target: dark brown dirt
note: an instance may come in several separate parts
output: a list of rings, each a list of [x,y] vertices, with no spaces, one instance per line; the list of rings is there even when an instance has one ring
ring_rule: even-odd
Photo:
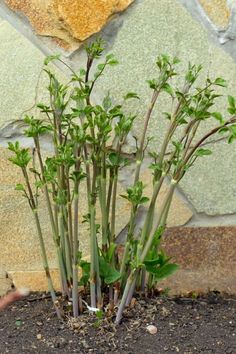
[[[33,294],[27,299],[11,306],[6,310],[0,313],[0,353],[22,354],[27,353],[94,353],[98,354],[103,353],[136,354],[151,353],[163,354],[168,353],[179,353],[184,354],[197,353],[232,354],[236,353],[236,326],[235,322],[236,308],[236,298],[223,297],[216,293],[212,293],[196,299],[190,298],[175,298],[157,297],[150,299],[140,299],[134,303],[133,308],[126,311],[124,319],[120,326],[114,326],[111,319],[100,319],[88,314],[81,316],[77,322],[73,322],[71,319],[60,323],[55,316],[50,299],[42,298],[42,294]],[[157,327],[157,333],[153,335],[147,332],[146,326],[151,323]]]

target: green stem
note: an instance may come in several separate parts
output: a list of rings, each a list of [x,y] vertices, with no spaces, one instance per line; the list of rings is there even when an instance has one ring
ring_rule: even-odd
[[[95,212],[95,206],[91,204],[90,209],[90,249],[91,253],[90,266],[90,287],[91,305],[92,307],[96,307],[96,281],[98,275],[99,277],[99,274],[97,274],[96,263],[96,250],[97,246],[96,239],[96,233]]]
[[[129,277],[128,278],[124,292],[118,310],[115,322],[117,324],[119,324],[122,318],[123,312],[125,307],[130,301],[133,295],[134,290],[137,279],[137,277],[140,271],[140,268],[135,268],[137,269],[132,270]],[[176,181],[172,181],[170,188],[163,203],[160,214],[158,218],[156,223],[155,230],[157,230],[163,217],[163,215],[173,196],[174,190],[176,185]],[[141,243],[139,246],[143,250],[141,254],[140,259],[138,263],[142,264],[144,261],[152,245],[154,237],[155,237],[155,231],[152,236],[153,237],[149,237],[146,243],[144,249]]]
[[[164,181],[165,175],[163,174],[159,180],[154,183],[154,185],[152,197],[149,207],[146,217],[144,225],[142,229],[141,237],[140,239],[140,243],[143,244],[150,233],[152,229],[153,225],[153,220],[155,209],[156,201],[163,183]]]
[[[26,183],[29,195],[29,202],[35,219],[39,240],[43,265],[48,283],[48,286],[51,296],[57,315],[59,319],[62,319],[62,315],[60,310],[57,304],[59,304],[58,303],[54,289],[49,267],[45,245],[43,237],[39,219],[35,201],[32,190],[30,184],[28,174],[26,168],[22,168],[22,170]]]
[[[43,265],[48,283],[48,287],[57,315],[59,319],[62,319],[62,315],[58,305],[58,301],[56,297],[50,272],[48,263],[46,251],[44,242],[41,229],[37,211],[36,209],[34,210],[32,210],[34,215],[35,220],[38,233],[41,251],[42,258],[43,262]]]
[[[114,179],[113,176],[114,174],[112,169],[110,169],[109,185],[108,185],[107,202],[106,206],[108,217],[109,220],[110,210],[111,201],[112,193],[113,183]]]
[[[101,169],[100,184],[100,203],[102,218],[102,247],[104,252],[107,249],[108,245],[108,211],[106,205],[106,163],[105,152],[103,151],[102,154],[102,160],[101,165],[102,165]],[[103,145],[103,150],[105,148]]]
[[[73,265],[72,263],[73,271],[73,284],[72,288],[73,310],[73,314],[75,318],[78,317],[81,300],[79,296],[78,285],[78,260],[79,254],[78,256],[79,246],[79,237],[78,233],[79,223],[78,217],[79,219],[79,187],[80,183],[78,179],[76,178],[74,185],[74,206],[73,204],[74,210],[74,217],[72,237],[73,237]],[[80,148],[76,147],[75,150],[76,163],[75,166],[75,172],[79,172],[81,163],[79,157],[80,152]]]
[[[78,233],[78,221],[79,197],[78,193],[79,187],[79,183],[76,179],[74,189],[74,222],[73,243],[73,285],[72,289],[73,309],[73,314],[75,318],[78,317],[79,312],[78,310],[79,306],[78,301],[78,252],[79,248]]]
[[[69,293],[66,278],[66,272],[62,254],[60,247],[60,238],[59,236],[54,218],[52,207],[51,203],[48,189],[47,182],[44,175],[44,168],[43,163],[40,146],[39,142],[39,138],[37,137],[38,138],[34,138],[34,142],[37,154],[39,161],[42,179],[44,183],[44,187],[43,187],[46,199],[47,208],[49,213],[50,222],[52,230],[53,238],[54,241],[56,246],[60,272],[61,280],[62,285],[63,283],[62,293],[67,293],[69,296]]]
[[[113,190],[112,197],[111,214],[111,242],[114,242],[115,238],[115,230],[116,212],[116,207],[117,191],[118,177],[118,173],[117,168],[114,174],[113,181]]]
[[[136,167],[135,173],[134,184],[139,180],[141,165],[143,158],[144,147],[145,139],[148,127],[149,122],[154,108],[155,104],[160,93],[160,90],[154,90],[149,107],[146,115],[144,121],[144,127],[143,127],[141,139],[139,148],[137,152]]]
[[[127,241],[125,245],[125,248],[124,253],[122,258],[121,269],[120,271],[121,275],[121,288],[123,288],[126,277],[127,269],[127,264],[131,263],[130,262],[130,256],[129,258],[130,253],[130,249],[131,243],[133,239],[134,230],[135,226],[135,218],[137,210],[137,207],[133,206],[132,205],[130,221],[129,223],[127,237]]]
[[[126,278],[126,269],[129,258],[130,244],[131,243],[127,241],[125,245],[124,253],[122,259],[120,270],[121,278],[120,277],[121,289],[122,287],[123,289]]]
[[[184,161],[184,165],[186,165],[191,157],[198,148],[210,137],[215,134],[220,130],[223,128],[236,122],[236,117],[234,116],[222,125],[218,126],[210,131],[205,135],[195,144],[191,150],[187,155]]]
[[[69,168],[66,174],[67,192],[67,203],[68,223],[68,233],[69,237],[70,249],[73,250],[73,233],[72,210],[72,203],[71,196],[70,185]]]
[[[164,201],[163,201],[161,209],[156,221],[156,225],[154,227],[154,232],[151,237],[148,238],[145,244],[140,257],[140,263],[142,264],[144,261],[152,245],[155,235],[156,231],[160,226],[161,222],[167,206],[169,205],[170,206],[171,201],[173,197],[173,195],[177,182],[178,181],[172,180],[170,186],[169,190],[166,195]],[[142,244],[140,246],[142,249]]]
[[[132,270],[127,280],[123,295],[119,306],[115,321],[116,324],[119,324],[122,318],[123,312],[125,308],[127,299],[128,296],[133,283],[136,279],[136,276],[137,270]]]

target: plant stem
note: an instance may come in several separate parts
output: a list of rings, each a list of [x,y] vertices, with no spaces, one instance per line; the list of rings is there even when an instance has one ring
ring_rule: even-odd
[[[101,165],[102,165],[101,169],[100,184],[100,203],[102,218],[102,245],[103,251],[106,251],[109,242],[108,241],[108,211],[106,205],[106,159],[105,150],[104,152],[105,147],[103,145],[102,158]]]
[[[58,301],[55,293],[51,276],[49,269],[49,267],[47,257],[45,246],[43,238],[40,224],[37,211],[36,209],[34,210],[32,210],[34,215],[35,220],[38,233],[41,251],[43,263],[43,265],[48,283],[49,293],[50,291],[51,296],[56,312],[57,315],[59,319],[62,319],[62,316],[61,311],[58,306]]]
[[[115,236],[115,230],[116,212],[116,208],[117,190],[118,177],[118,173],[117,168],[115,172],[114,171],[113,184],[112,202],[111,209],[111,242],[114,242]]]
[[[28,174],[26,168],[22,168],[22,170],[26,183],[30,199],[29,200],[30,206],[34,216],[36,224],[37,231],[38,233],[40,246],[43,265],[46,276],[48,282],[48,286],[51,296],[57,315],[59,319],[62,319],[62,315],[60,310],[57,304],[59,304],[58,303],[54,289],[49,267],[46,250],[44,241],[41,228],[36,205],[32,190],[30,184]]]
[[[118,308],[118,310],[115,321],[115,324],[119,324],[122,318],[123,312],[126,305],[127,298],[129,294],[130,289],[132,286],[132,285],[136,278],[135,275],[136,275],[136,271],[134,270],[132,270],[127,280],[127,281],[123,294],[120,304]]]
[[[141,270],[137,271],[135,275],[135,279],[133,281],[128,294],[125,305],[128,306],[129,306],[130,303],[132,299],[134,293],[137,280],[138,276],[140,272],[140,271]]]
[[[79,184],[78,180],[75,181],[74,192],[74,218],[73,247],[73,285],[72,289],[73,309],[73,313],[74,317],[78,317],[78,312],[79,314],[78,307],[79,309],[78,302],[78,252],[79,248],[78,235],[78,209],[79,197],[78,192],[79,188]]]
[[[213,129],[201,138],[193,147],[189,153],[186,157],[184,163],[185,164],[187,163],[193,154],[197,149],[199,147],[203,144],[205,140],[206,140],[211,136],[218,132],[221,129],[236,122],[236,117],[234,116],[222,125],[218,126],[217,127]]]
[[[140,257],[140,263],[143,263],[146,257],[148,252],[151,247],[153,240],[155,236],[155,232],[159,227],[161,222],[167,206],[170,205],[177,182],[178,181],[172,180],[170,186],[169,191],[168,191],[162,204],[162,206],[160,212],[156,221],[156,225],[154,227],[154,232],[151,237],[148,238],[146,243],[143,249],[142,253]]]
[[[137,208],[136,206],[132,206],[131,213],[131,215],[128,229],[127,240],[125,247],[124,253],[122,259],[121,267],[120,271],[121,277],[121,288],[123,288],[126,276],[126,267],[130,260],[129,254],[130,250],[131,242],[133,238],[134,231],[135,225],[135,218],[137,210]]]
[[[144,121],[144,127],[143,127],[141,139],[139,148],[137,152],[136,165],[135,176],[134,181],[134,185],[139,179],[141,165],[143,158],[143,154],[145,139],[149,122],[156,102],[160,92],[159,90],[154,90],[149,107],[146,115]]]
[[[97,277],[96,270],[96,254],[95,256],[96,248],[96,234],[95,215],[95,208],[92,204],[90,207],[90,250],[91,254],[90,267],[90,289],[91,305],[92,307],[96,307],[96,275]]]
[[[56,246],[60,272],[61,278],[61,282],[63,285],[62,291],[63,293],[67,293],[68,296],[69,294],[68,286],[67,284],[65,267],[60,247],[60,238],[57,232],[56,224],[54,218],[51,203],[48,189],[47,182],[44,175],[44,168],[43,163],[40,146],[39,142],[39,138],[37,137],[38,138],[34,138],[34,142],[39,162],[41,173],[42,179],[44,183],[44,187],[43,187],[46,198],[47,207],[49,214],[50,222],[52,230],[53,238],[54,241]]]
[[[70,182],[69,167],[66,174],[66,180],[67,198],[67,204],[68,222],[67,220],[68,227],[68,231],[70,247],[71,251],[73,250],[73,228],[72,223],[73,225],[72,218],[72,204],[70,188]]]
[[[73,309],[73,314],[75,318],[78,317],[79,312],[80,302],[78,291],[78,260],[79,254],[78,256],[79,246],[78,229],[78,225],[79,219],[78,221],[79,205],[79,183],[80,185],[78,178],[76,178],[74,184],[74,220],[73,227],[74,227],[72,235],[73,235],[73,266],[72,264],[73,270],[73,285],[72,289]],[[81,165],[79,158],[80,150],[76,145],[75,152],[76,161],[75,168],[75,172],[79,172],[80,168],[80,163]]]
[[[120,269],[121,279],[120,277],[121,288],[125,287],[124,286],[125,281],[126,277],[126,267],[129,259],[130,243],[128,240],[125,245],[124,253],[123,255],[121,264]]]
[[[123,311],[128,300],[132,298],[135,287],[137,276],[140,270],[141,269],[137,268],[133,270],[132,270],[129,277],[128,278],[124,292],[121,301],[116,318],[115,323],[120,323],[122,317]],[[162,220],[163,215],[166,209],[166,207],[170,202],[173,196],[174,190],[177,182],[176,181],[172,181],[168,192],[163,202],[161,210],[156,222],[154,229],[156,231],[160,225],[160,223]],[[138,245],[142,250],[142,252],[139,261],[138,259],[138,264],[142,264],[144,261],[152,245],[154,237],[155,237],[155,231],[152,236],[148,238],[144,247],[143,249],[142,245]]]
[[[159,180],[154,183],[154,185],[152,197],[146,217],[144,225],[142,229],[142,231],[140,239],[140,243],[143,244],[144,244],[145,240],[148,236],[152,229],[153,225],[153,220],[155,209],[156,200],[158,196],[163,183],[164,182],[165,174],[163,174]]]

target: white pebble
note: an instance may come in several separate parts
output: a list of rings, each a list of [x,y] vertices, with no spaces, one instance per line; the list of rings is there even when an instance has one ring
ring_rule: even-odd
[[[148,325],[146,328],[149,333],[152,334],[156,334],[157,332],[157,327],[153,325]]]

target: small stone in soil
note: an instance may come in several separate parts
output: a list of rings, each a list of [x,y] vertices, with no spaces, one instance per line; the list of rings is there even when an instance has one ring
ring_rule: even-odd
[[[149,333],[152,334],[152,335],[157,333],[157,327],[153,325],[148,325],[146,328]]]

